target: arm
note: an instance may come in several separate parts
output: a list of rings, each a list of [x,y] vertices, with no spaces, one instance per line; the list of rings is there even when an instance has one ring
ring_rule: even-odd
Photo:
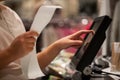
[[[6,66],[10,63],[26,55],[31,51],[33,50],[34,43],[36,42],[36,38],[35,40],[34,36],[38,36],[37,32],[33,31],[28,31],[30,32],[27,32],[23,34],[19,35],[21,36],[16,37],[16,39],[14,40],[10,46],[3,50],[0,50],[0,69],[4,68]]]
[[[71,47],[80,47],[82,45],[83,41],[83,40],[80,36],[83,34],[91,33],[95,33],[91,30],[83,30],[79,31],[71,35],[65,37],[59,40],[58,40],[49,46],[44,50],[42,52],[38,53],[38,61],[40,66],[43,71],[45,67],[57,56],[62,49],[65,49]]]
[[[4,67],[14,60],[16,60],[16,56],[15,58],[14,55],[11,55],[12,53],[10,49],[11,48],[7,48],[3,50],[0,50],[0,69],[4,68]],[[14,54],[14,53],[13,52],[13,54]]]

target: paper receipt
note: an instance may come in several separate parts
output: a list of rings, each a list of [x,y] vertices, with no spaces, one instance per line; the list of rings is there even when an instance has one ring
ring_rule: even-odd
[[[37,14],[36,14],[30,30],[32,30],[36,31],[40,34],[42,31],[50,21],[52,18],[56,10],[56,9],[60,8],[59,9],[63,8],[59,6],[48,5],[50,6],[46,5],[42,5],[38,10]],[[44,75],[41,70],[38,63],[36,52],[36,46],[34,46],[34,48],[32,52],[31,52],[26,56],[21,59],[21,61],[22,69],[23,73],[27,79],[34,79],[38,77],[44,76]]]

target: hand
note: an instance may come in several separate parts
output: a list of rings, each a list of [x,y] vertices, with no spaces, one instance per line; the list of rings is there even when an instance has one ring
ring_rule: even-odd
[[[83,34],[91,33],[94,34],[94,31],[92,30],[83,30],[79,31],[75,33],[60,39],[55,42],[54,43],[50,45],[45,49],[39,53],[38,54],[38,61],[42,70],[43,69],[59,54],[62,49],[65,49],[71,47],[80,47],[82,45],[83,41],[83,39],[81,37],[82,33]],[[44,60],[45,59],[47,60]]]
[[[34,31],[29,31],[27,32],[23,34],[22,34],[15,39],[12,43],[9,48],[11,49],[9,50],[13,53],[12,54],[17,56],[18,57],[22,57],[26,55],[31,51],[32,51],[36,41],[35,37],[39,36],[38,35],[38,33]]]
[[[81,36],[82,34],[86,34],[90,33],[94,34],[94,31],[92,30],[81,30],[77,32],[72,34],[72,35],[67,36],[55,42],[55,44],[56,42],[58,46],[57,46],[60,50],[65,49],[71,47],[75,47],[76,48],[80,47],[83,43],[84,40],[83,40]]]

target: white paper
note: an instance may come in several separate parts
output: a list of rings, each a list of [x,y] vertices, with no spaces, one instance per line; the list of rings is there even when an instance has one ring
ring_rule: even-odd
[[[59,8],[59,9],[63,8],[59,6],[55,6],[49,5],[50,6],[46,5],[42,5],[39,9],[34,19],[32,26],[31,25],[31,30],[32,30],[36,31],[40,34],[42,31],[50,21],[54,14],[55,10]],[[36,47],[35,45],[33,51],[28,54],[28,55],[21,59],[22,70],[26,78],[30,79],[34,79],[38,77],[44,76],[44,75],[39,67],[39,65],[37,59],[36,51]]]

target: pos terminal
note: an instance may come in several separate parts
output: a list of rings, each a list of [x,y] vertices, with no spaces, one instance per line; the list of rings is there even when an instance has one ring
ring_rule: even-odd
[[[77,71],[80,72],[81,72],[81,79],[84,80],[88,80],[90,79],[90,75],[92,71],[90,68],[90,66],[98,52],[106,37],[106,31],[109,26],[109,25],[111,22],[112,21],[110,17],[109,19],[109,16],[105,16],[107,15],[99,17],[98,17],[94,20],[93,24],[92,24],[90,29],[95,31],[95,34],[94,35],[90,34],[86,35],[83,45],[77,50],[71,61],[70,65],[74,66]]]

